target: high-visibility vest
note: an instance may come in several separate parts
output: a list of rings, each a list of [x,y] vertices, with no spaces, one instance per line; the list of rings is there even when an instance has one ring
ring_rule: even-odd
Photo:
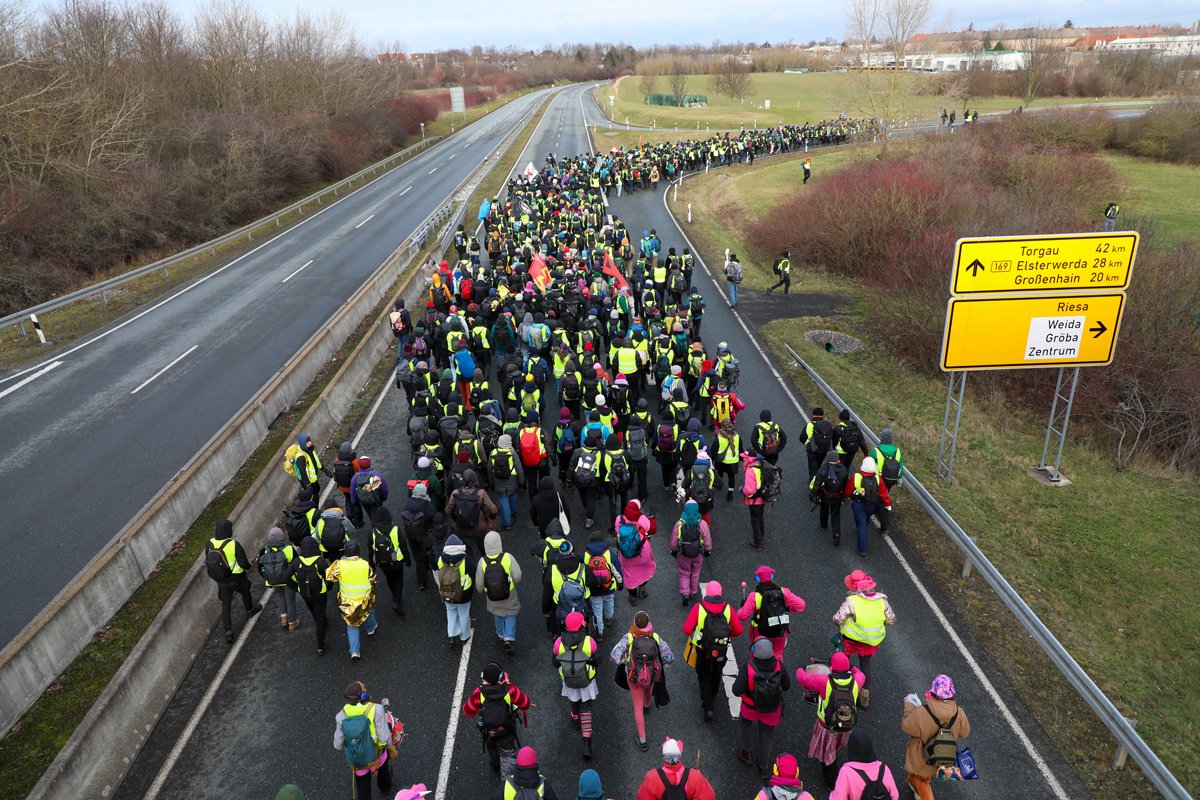
[[[302,453],[305,457],[305,471],[304,476],[309,484],[318,482],[318,472],[323,467],[318,456],[317,457],[315,449],[311,452],[303,449]]]
[[[699,608],[696,627],[691,638],[694,643],[699,644],[701,638],[708,613],[706,609],[702,603]],[[725,604],[722,614],[727,622],[731,622],[731,614],[732,610],[730,604]]]
[[[342,708],[346,718],[361,716],[367,717],[372,738],[376,745],[377,751],[389,743],[379,739],[374,719],[374,703],[367,702],[362,704],[347,704]]]
[[[667,269],[664,262],[659,262],[653,269],[653,282],[656,284],[665,284],[667,277]]]
[[[731,439],[727,439],[723,436],[718,436],[716,440],[716,450],[719,463],[724,464],[734,464],[739,461],[741,448],[740,435],[735,431]]]
[[[854,609],[854,614],[842,623],[839,631],[846,637],[870,646],[878,646],[884,639],[886,635],[885,602],[882,598],[869,598],[857,594],[849,596],[849,600]]]
[[[339,593],[342,598],[352,600],[367,596],[372,588],[370,577],[370,565],[360,557],[345,558],[340,559],[339,574]]]
[[[390,542],[392,546],[394,554],[392,564],[401,564],[404,560],[404,555],[399,542],[399,527],[394,525],[391,529],[385,536]],[[376,532],[383,533],[377,529],[375,529]]]
[[[515,800],[518,793],[518,789],[513,782],[513,778],[507,778],[505,781],[503,796],[503,800]],[[536,788],[536,793],[538,798],[544,797],[544,779],[541,780]]]
[[[835,681],[833,674],[828,678],[824,695],[819,698],[817,706],[817,717],[823,725],[826,717],[826,708],[832,694],[835,683],[840,688],[847,688],[847,683],[856,704],[859,696],[859,686],[852,673],[847,671],[845,679]]]
[[[618,372],[629,376],[636,372],[638,367],[636,350],[633,347],[623,346],[617,350],[615,359],[617,364]]]
[[[236,545],[234,539],[230,538],[225,540],[213,538],[210,541],[214,549],[219,550],[226,561],[229,567],[231,574],[236,575],[244,572],[244,570],[238,563],[236,557]]]
[[[575,572],[568,576],[564,576],[559,568],[553,568],[551,574],[553,602],[557,603],[564,582],[568,577],[583,587],[585,599],[590,595],[590,591],[587,586],[586,576],[584,572],[584,568],[581,563]]]

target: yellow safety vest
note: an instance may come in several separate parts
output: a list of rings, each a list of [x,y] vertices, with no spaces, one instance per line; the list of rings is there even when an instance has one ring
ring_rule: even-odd
[[[234,539],[231,538],[223,540],[214,538],[210,540],[213,548],[221,552],[229,567],[231,574],[236,575],[244,572],[244,570],[238,563],[236,557],[236,545]]]
[[[583,639],[578,648],[585,656],[589,658],[593,655],[594,651],[591,638],[586,635],[586,631]],[[594,679],[597,672],[596,668],[590,664],[586,664],[586,670],[587,674],[590,679]],[[560,653],[575,649],[564,644],[563,649]],[[559,670],[560,680],[562,677],[562,669],[560,666]]]
[[[569,577],[580,585],[583,589],[585,600],[590,596],[590,591],[587,585],[586,577],[582,563],[573,574],[565,577],[557,567],[553,568],[551,574],[553,601],[557,604],[564,581]]]
[[[504,800],[515,800],[518,790],[511,778],[505,780],[503,796]],[[542,798],[544,794],[544,778],[536,788],[537,797]]]
[[[624,346],[618,349],[616,355],[616,361],[619,372],[628,376],[636,372],[638,367],[636,350],[632,347]]]
[[[304,476],[310,484],[318,482],[318,472],[323,467],[315,451],[315,447],[311,453],[306,450],[301,450],[301,455],[305,455],[305,472]]]
[[[339,593],[342,598],[348,600],[354,600],[368,595],[372,588],[370,577],[370,565],[360,557],[345,558],[340,559],[339,576]]]
[[[882,598],[867,598],[861,595],[850,595],[849,600],[854,609],[854,614],[843,622],[839,631],[846,637],[870,646],[877,646],[882,643],[886,635],[886,625],[884,601]]]
[[[826,717],[826,707],[831,696],[834,684],[834,680],[832,674],[827,680],[826,689],[824,695],[819,698],[817,706],[817,717],[823,724]],[[859,697],[859,686],[852,673],[847,673],[851,692],[856,705]],[[837,681],[838,687],[845,687],[845,681]]]
[[[306,567],[314,565],[321,557],[321,555],[310,557],[299,557],[299,562],[301,566]],[[327,584],[325,576],[320,569],[314,570],[320,579],[321,585],[320,594],[325,594],[327,591]],[[295,582],[295,577],[292,582]]]
[[[665,284],[667,277],[667,270],[665,264],[660,262],[653,270],[653,282],[656,284]]]
[[[473,338],[477,338],[483,351],[487,351],[491,349],[487,328],[484,326],[477,326],[471,330]]]
[[[394,525],[386,537],[391,543],[394,554],[394,558],[391,564],[401,564],[404,560],[404,555],[399,542],[399,527]],[[375,529],[378,534],[382,532]]]
[[[347,718],[360,716],[365,716],[368,720],[372,738],[376,745],[377,751],[386,746],[388,742],[381,741],[378,736],[374,719],[374,703],[368,702],[363,704],[346,704],[343,708],[343,712]]]
[[[699,644],[701,638],[708,613],[702,603],[699,608],[696,627],[691,638],[694,643]],[[731,614],[732,610],[730,604],[726,604],[721,614],[727,622],[731,622]]]
[[[740,444],[740,435],[735,431],[731,440],[719,435],[716,440],[716,449],[718,458],[722,464],[733,464],[739,462]]]

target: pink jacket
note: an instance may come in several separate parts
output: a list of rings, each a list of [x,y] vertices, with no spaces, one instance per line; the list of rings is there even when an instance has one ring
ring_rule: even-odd
[[[830,676],[824,674],[810,673],[801,668],[796,671],[795,675],[797,682],[807,690],[817,692],[819,697],[824,697]],[[852,673],[860,688],[865,684],[865,676],[858,668],[851,668]]]
[[[783,591],[785,603],[789,611],[799,613],[804,611],[806,607],[805,601],[786,587],[780,587]],[[745,601],[742,606],[738,609],[737,614],[740,619],[744,621],[750,620],[753,616],[756,610],[755,603],[755,598],[756,592],[751,591],[747,596]]]
[[[878,776],[882,762],[878,761],[867,763],[862,762],[848,761],[841,768],[829,800],[856,800],[860,797],[866,783],[855,769],[860,770],[873,780]],[[883,774],[883,783],[892,800],[899,800],[899,791],[890,769],[884,765]]]
[[[713,545],[710,530],[708,523],[701,519],[699,525],[701,540],[701,548],[703,552],[711,552]],[[669,550],[673,553],[679,550],[679,537],[682,524],[682,519],[675,523],[669,539]]]
[[[745,505],[764,505],[767,501],[761,497],[754,497],[758,491],[758,472],[750,468],[754,462],[751,458],[744,462],[742,492]]]

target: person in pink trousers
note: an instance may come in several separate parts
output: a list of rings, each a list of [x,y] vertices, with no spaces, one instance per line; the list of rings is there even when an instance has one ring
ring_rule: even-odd
[[[831,654],[828,674],[811,673],[802,668],[797,669],[795,676],[797,681],[804,689],[815,693],[817,698],[817,717],[813,725],[808,756],[821,764],[823,781],[827,789],[833,790],[838,773],[837,766],[838,753],[848,742],[852,734],[828,729],[826,719],[833,711],[829,707],[835,699],[834,692],[850,691],[852,699],[850,705],[855,704],[866,677],[858,670],[851,667],[849,658],[841,651]],[[836,689],[835,682],[841,687]]]
[[[777,658],[783,658],[790,628],[790,614],[803,612],[806,607],[805,601],[789,589],[775,583],[775,571],[769,565],[762,565],[756,569],[754,590],[749,593],[737,613],[740,619],[751,623],[750,637],[752,641],[760,635],[770,640]]]
[[[656,572],[656,564],[650,538],[655,531],[654,520],[643,514],[641,500],[634,499],[627,503],[623,512],[614,519],[614,527],[618,540],[618,557],[625,588],[629,591],[630,606],[636,606],[639,599],[647,596],[646,585]]]
[[[690,500],[685,503],[681,518],[674,526],[669,541],[669,548],[672,555],[676,560],[679,588],[683,607],[687,606],[699,596],[700,573],[704,558],[710,555],[712,550],[712,540],[708,523],[702,519],[697,501]]]

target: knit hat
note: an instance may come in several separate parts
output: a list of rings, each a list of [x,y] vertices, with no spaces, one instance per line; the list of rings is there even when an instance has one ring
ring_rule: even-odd
[[[568,631],[572,632],[576,632],[580,630],[585,626],[586,620],[583,614],[577,611],[573,611],[568,613],[565,619],[565,625]]]
[[[360,456],[358,460],[360,469],[370,469],[372,465],[372,462],[369,456]]]
[[[760,565],[755,571],[755,577],[758,582],[767,582],[773,580],[775,572],[772,568],[766,565]]]
[[[484,666],[482,673],[482,678],[485,683],[494,684],[500,683],[503,677],[503,669],[495,662],[490,662]]]
[[[849,657],[843,652],[840,651],[833,654],[830,659],[830,668],[832,672],[846,672],[850,670],[850,664]]]
[[[560,420],[569,420],[571,416],[571,412],[570,408],[564,406],[560,410],[559,416]]]
[[[680,762],[682,758],[682,742],[678,740],[666,738],[662,746],[662,756],[665,764],[676,764]]]
[[[753,658],[765,660],[772,658],[774,654],[774,649],[770,640],[761,636],[754,641],[751,650]]]
[[[428,491],[425,484],[417,483],[412,490],[411,496],[415,499],[428,499]]]
[[[640,506],[633,501],[629,501],[624,508],[623,515],[626,519],[631,521],[637,519],[640,515]]]
[[[353,539],[348,539],[345,544],[344,549],[344,557],[349,558],[360,556],[360,547],[358,542]]]
[[[511,435],[507,434],[503,434],[498,437],[497,442],[498,447],[502,449],[511,449],[513,445]]]
[[[306,537],[301,541],[300,548],[300,555],[306,558],[320,555],[320,547],[319,542],[311,535]]]
[[[432,467],[432,462],[427,456],[423,456],[418,459],[417,467],[421,469],[426,469]]]
[[[366,692],[365,684],[356,680],[347,685],[343,693],[343,698],[349,700],[357,702],[362,694]]]
[[[267,540],[268,544],[281,544],[286,541],[286,535],[283,530],[277,527],[272,527],[268,533]]]
[[[850,421],[851,417],[848,409],[843,408],[839,413],[839,420],[845,422]]]
[[[795,787],[803,786],[800,778],[798,761],[792,754],[782,753],[775,759],[774,774],[769,781],[771,785]]]
[[[703,597],[707,600],[717,600],[721,599],[722,593],[722,587],[720,583],[714,580],[707,583],[704,588]]]
[[[462,540],[455,534],[451,534],[446,540],[443,549],[443,555],[448,556],[465,556],[466,552],[466,547]]]
[[[954,699],[956,695],[955,690],[955,686],[951,678],[944,674],[939,674],[933,680],[929,694],[937,699],[949,701]]]
[[[532,768],[537,766],[537,754],[533,747],[523,745],[517,753],[516,764],[518,768]]]
[[[880,440],[881,444],[892,444],[894,438],[893,431],[889,428],[884,428],[880,434]]]

